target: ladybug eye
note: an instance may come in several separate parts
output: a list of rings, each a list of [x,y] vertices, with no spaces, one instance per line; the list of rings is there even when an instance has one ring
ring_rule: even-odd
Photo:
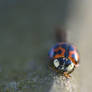
[[[53,62],[55,67],[57,68],[60,64],[58,60],[59,59],[55,59]]]

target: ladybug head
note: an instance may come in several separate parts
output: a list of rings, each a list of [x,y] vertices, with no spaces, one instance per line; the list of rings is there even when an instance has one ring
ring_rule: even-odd
[[[70,72],[74,69],[74,65],[71,60],[68,60],[70,59],[63,57],[59,57],[61,58],[57,58],[53,60],[53,64],[56,69],[62,72]]]

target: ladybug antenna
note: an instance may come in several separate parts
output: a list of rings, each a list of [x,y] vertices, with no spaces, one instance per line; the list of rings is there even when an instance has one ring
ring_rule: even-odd
[[[55,30],[56,41],[59,42],[67,42],[67,35],[66,30],[62,27],[56,27]]]

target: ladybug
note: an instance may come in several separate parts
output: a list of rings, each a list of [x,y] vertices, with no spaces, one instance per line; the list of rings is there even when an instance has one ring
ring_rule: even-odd
[[[73,45],[66,42],[60,42],[58,43],[50,49],[49,54],[48,52],[49,60],[50,60],[49,63],[49,67],[50,67],[54,70],[62,75],[63,75],[67,78],[70,78],[71,77],[70,74],[71,73],[73,72],[75,68],[79,66],[79,55],[76,47]]]

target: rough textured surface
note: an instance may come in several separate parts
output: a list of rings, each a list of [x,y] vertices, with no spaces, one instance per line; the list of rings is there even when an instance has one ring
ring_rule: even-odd
[[[90,81],[92,77],[91,70],[92,70],[91,65],[91,61],[92,53],[91,55],[92,45],[91,40],[92,18],[91,5],[92,1],[91,1],[74,0],[63,0],[17,0],[19,1],[13,0],[8,0],[8,2],[1,0],[0,3],[0,92],[91,92],[92,88],[91,86],[92,84]],[[50,48],[55,44],[54,35],[53,28],[54,30],[54,25],[58,25],[56,24],[61,24],[65,26],[67,28],[68,40],[70,42],[76,45],[77,45],[78,48],[80,52],[81,58],[81,65],[80,72],[79,74],[79,69],[75,71],[72,75],[72,79],[71,80],[67,80],[62,77],[56,76],[53,72],[49,70],[47,65],[48,59],[47,57],[49,48]]]

